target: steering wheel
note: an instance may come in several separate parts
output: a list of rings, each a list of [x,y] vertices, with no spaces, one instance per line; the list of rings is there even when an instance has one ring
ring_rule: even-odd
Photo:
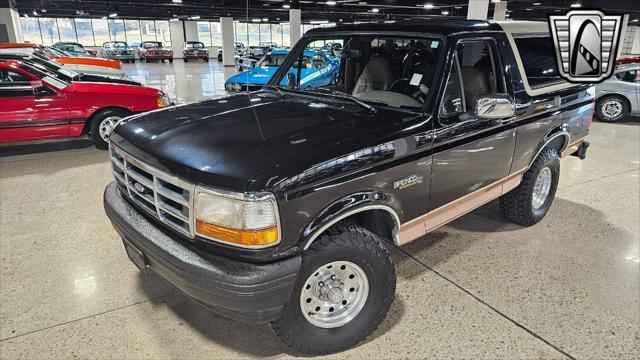
[[[409,79],[407,78],[400,78],[396,80],[390,85],[389,91],[393,91],[395,86],[399,84],[401,84],[401,82],[409,82]]]

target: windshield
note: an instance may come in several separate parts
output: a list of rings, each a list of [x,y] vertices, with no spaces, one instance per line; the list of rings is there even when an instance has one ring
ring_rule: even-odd
[[[282,69],[271,79],[270,84],[284,86],[288,88],[314,92],[324,92],[350,96],[366,103],[405,108],[421,108],[426,100],[432,87],[442,52],[443,44],[441,39],[409,36],[374,36],[352,35],[354,36],[302,38],[301,42],[306,46],[296,45],[295,50],[291,52],[283,64],[286,70]],[[309,56],[310,51],[314,54],[310,60]]]
[[[58,49],[51,47],[48,46],[44,48],[44,49],[47,54],[53,57],[65,57],[69,56],[68,54]]]
[[[126,42],[108,42],[103,45],[104,47],[117,48],[126,48],[127,46]]]
[[[202,43],[186,43],[186,47],[189,48],[204,48],[204,44]]]
[[[153,48],[157,47],[161,48],[162,47],[162,43],[160,42],[146,42],[142,44],[144,48]]]
[[[283,63],[287,56],[287,54],[269,54],[267,55],[266,55],[259,61],[258,66],[261,67],[279,67]]]
[[[82,53],[86,53],[86,50],[79,44],[58,44],[57,47],[64,51],[75,52]]]
[[[32,74],[41,79],[53,79],[57,80],[55,83],[57,88],[61,88],[67,86],[70,79],[65,78],[65,76],[55,70],[49,69],[45,66],[41,64],[35,63],[23,63],[18,66],[27,72]]]

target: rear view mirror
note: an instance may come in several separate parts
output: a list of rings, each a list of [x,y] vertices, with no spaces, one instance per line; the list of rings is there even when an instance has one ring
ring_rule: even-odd
[[[474,113],[478,118],[489,119],[499,119],[511,117],[515,115],[515,107],[513,99],[510,96],[502,94],[485,94],[477,97],[475,102]]]

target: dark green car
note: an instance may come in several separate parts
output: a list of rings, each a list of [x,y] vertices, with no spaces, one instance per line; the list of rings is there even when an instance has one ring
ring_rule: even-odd
[[[126,42],[122,41],[111,41],[103,43],[102,48],[102,55],[104,58],[111,59],[120,60],[123,62],[128,62],[135,63],[135,52],[134,48],[130,47]]]

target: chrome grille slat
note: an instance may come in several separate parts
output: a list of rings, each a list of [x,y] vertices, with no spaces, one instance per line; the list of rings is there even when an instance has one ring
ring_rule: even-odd
[[[194,237],[192,203],[195,186],[183,180],[154,168],[135,158],[115,146],[111,145],[109,150],[113,173],[116,180],[121,186],[122,193],[167,226],[192,238]]]

